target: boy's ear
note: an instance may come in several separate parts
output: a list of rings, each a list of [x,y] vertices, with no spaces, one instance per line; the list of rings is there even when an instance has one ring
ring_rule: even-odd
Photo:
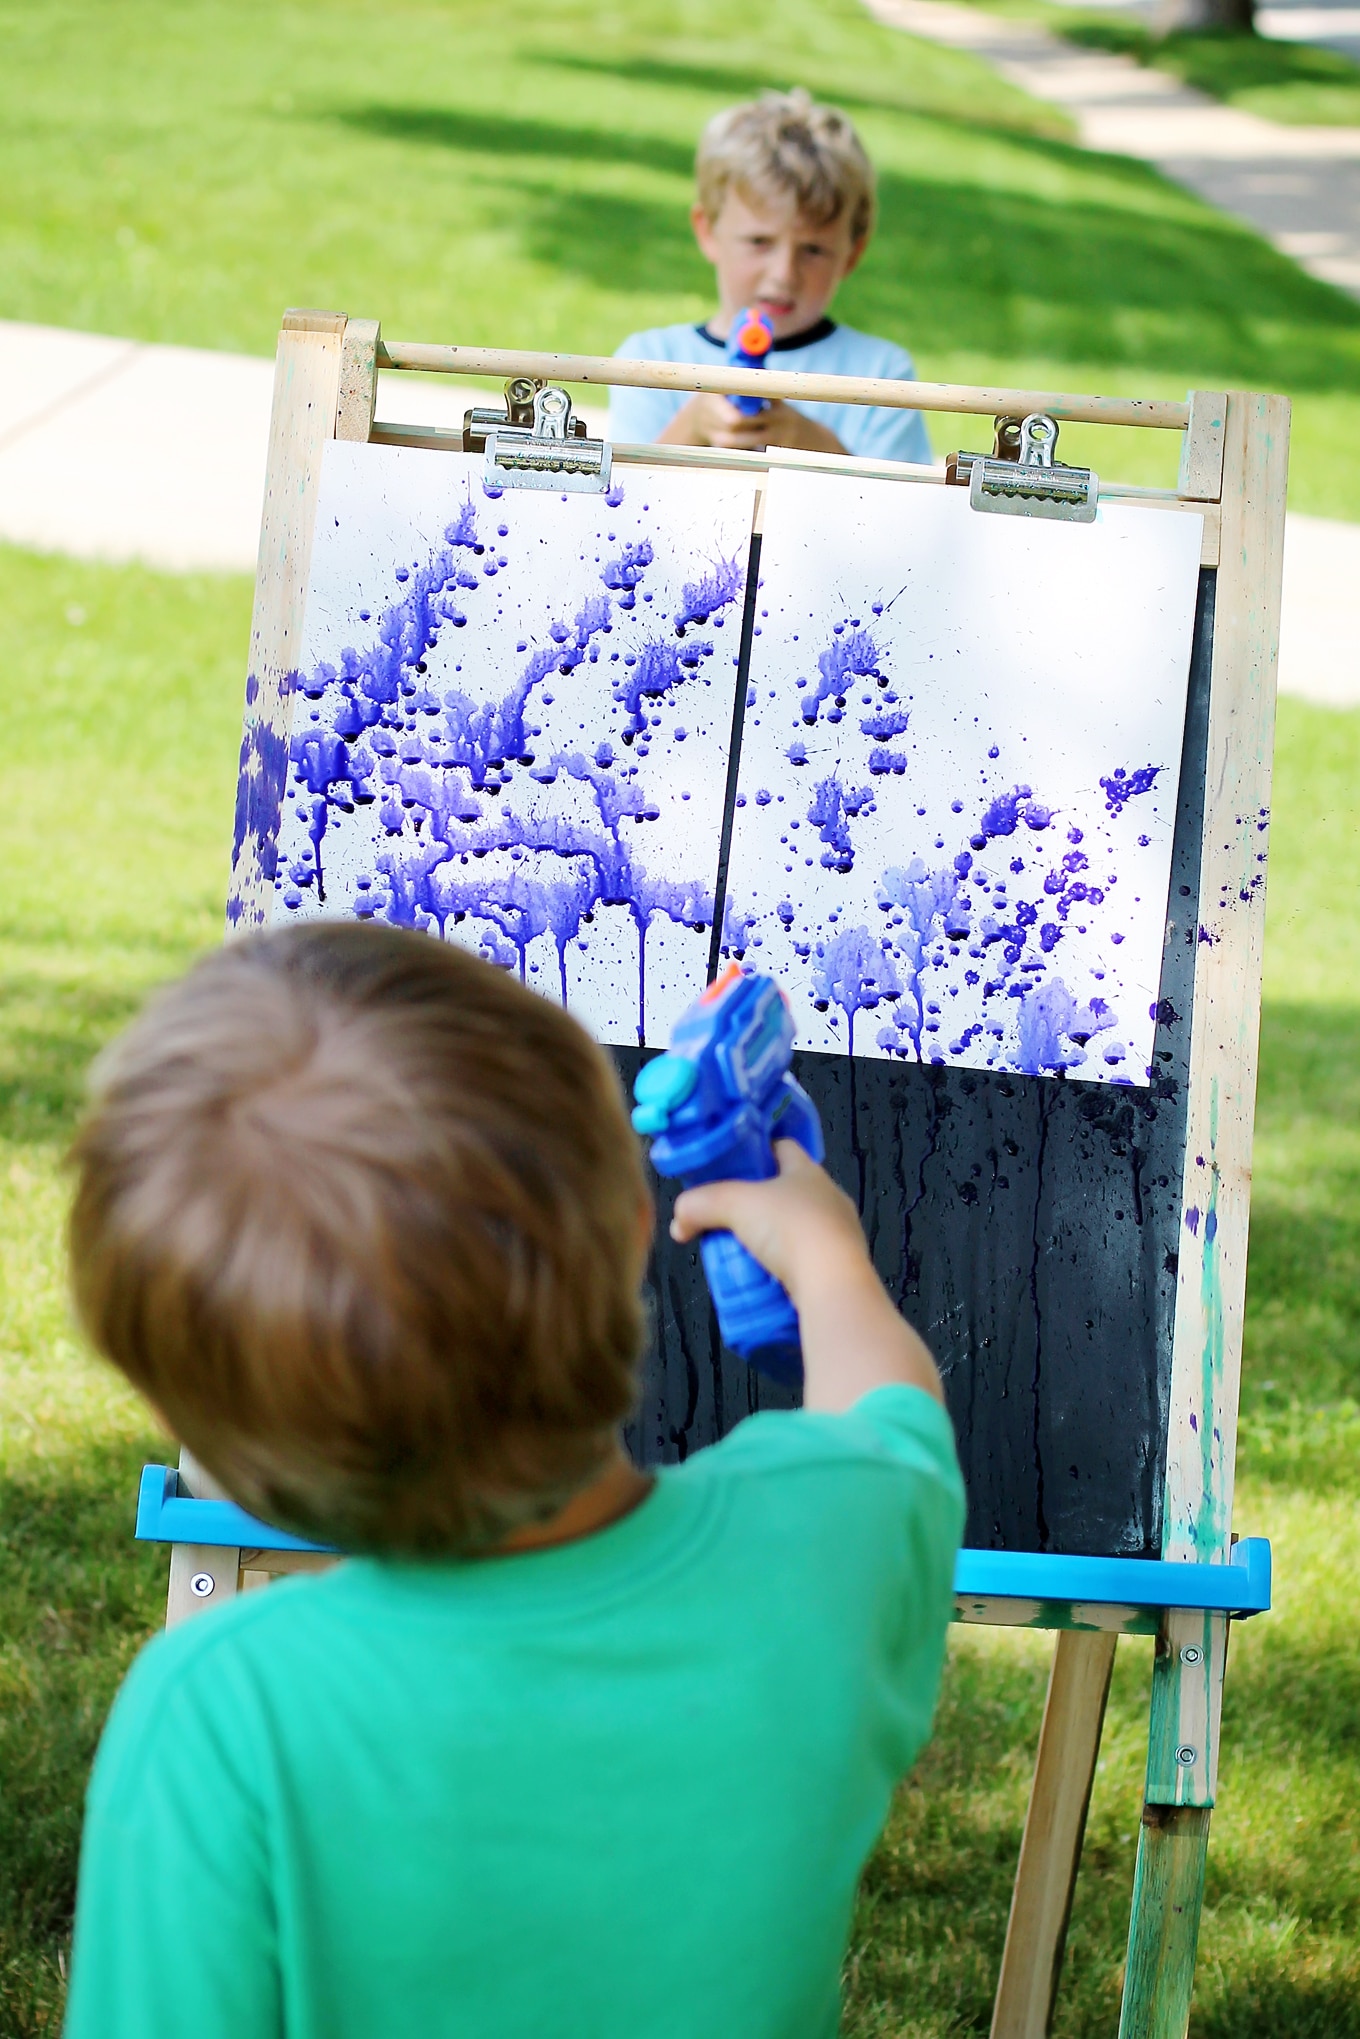
[[[858,267],[866,251],[869,237],[866,235],[857,242],[853,244],[846,262],[846,266],[842,272],[842,280]]]
[[[701,203],[697,201],[690,208],[690,218],[693,231],[701,252],[710,263],[717,263],[717,248],[714,236],[715,222],[708,217]]]

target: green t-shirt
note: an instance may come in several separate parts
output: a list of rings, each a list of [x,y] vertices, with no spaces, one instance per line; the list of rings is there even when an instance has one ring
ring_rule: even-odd
[[[964,1501],[948,1417],[922,1390],[878,1389],[845,1415],[762,1413],[682,1466],[666,1470],[634,1513],[591,1537],[536,1553],[426,1566],[359,1561],[244,1597],[151,1643],[129,1676],[106,1728],[88,1798],[66,2039],[146,2039],[158,2031],[221,2039],[824,2039],[838,2026],[839,1980],[857,1879],[899,1780],[927,1736],[937,1692]]]

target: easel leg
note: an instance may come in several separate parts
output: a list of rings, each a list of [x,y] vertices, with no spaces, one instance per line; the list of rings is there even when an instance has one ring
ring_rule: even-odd
[[[1216,1787],[1219,1731],[1228,1624],[1225,1614],[1169,1612],[1158,1638],[1153,1677],[1147,1782],[1136,1869],[1119,2039],[1185,2039],[1188,2028],[1211,1813]]]
[[[1120,2026],[1122,2039],[1184,2039],[1188,2026],[1211,1814],[1209,1807],[1171,1807],[1149,1804],[1144,1806],[1135,1877],[1129,1944]]]
[[[1060,1631],[1049,1685],[991,2027],[991,2039],[1044,2039],[1051,2019],[1118,1637],[1114,1631]]]

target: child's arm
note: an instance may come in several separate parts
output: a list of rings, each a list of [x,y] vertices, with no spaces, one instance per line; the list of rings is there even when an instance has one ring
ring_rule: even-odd
[[[804,1406],[814,1410],[841,1412],[875,1388],[892,1384],[914,1385],[943,1402],[939,1376],[928,1349],[897,1311],[872,1266],[858,1217],[850,1200],[795,1142],[781,1141],[774,1146],[780,1175],[765,1182],[723,1181],[687,1190],[676,1201],[670,1233],[681,1244],[709,1230],[728,1229],[784,1285],[798,1311],[805,1377]]]

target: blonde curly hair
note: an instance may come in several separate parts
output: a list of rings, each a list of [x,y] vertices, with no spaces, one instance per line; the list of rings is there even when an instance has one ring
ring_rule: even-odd
[[[847,217],[853,242],[862,242],[873,229],[876,176],[851,120],[841,110],[815,102],[802,87],[783,93],[768,92],[759,99],[726,109],[710,120],[701,137],[695,162],[699,204],[709,221],[716,220],[730,189],[757,197],[775,194],[794,196],[800,213],[819,226]]]

